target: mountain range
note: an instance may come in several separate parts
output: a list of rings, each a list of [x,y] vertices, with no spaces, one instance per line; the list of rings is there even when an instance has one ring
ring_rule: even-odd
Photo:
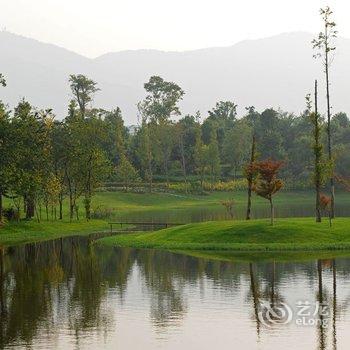
[[[88,58],[63,48],[7,32],[3,30],[0,34],[0,72],[5,75],[8,86],[0,89],[0,99],[12,107],[23,97],[39,108],[53,108],[59,120],[66,115],[68,102],[71,97],[68,80],[70,74],[84,74],[96,81],[101,90],[95,94],[94,106],[109,109],[120,106],[127,124],[134,124],[137,120],[137,102],[145,96],[143,85],[152,75],[161,75],[164,79],[176,82],[184,89],[185,95],[180,105],[183,114],[193,113],[200,109],[203,116],[220,100],[230,100],[239,105],[239,113],[243,113],[246,106],[254,106],[259,110],[272,107],[298,113],[305,108],[305,94],[312,93],[314,79],[320,79],[320,107],[324,112],[324,78],[322,62],[313,58],[312,41],[314,34],[299,32],[286,33],[264,39],[246,40],[229,47],[218,47],[180,52],[168,52],[156,50],[132,50],[108,53],[93,59]],[[336,52],[331,68],[331,91],[333,112],[343,111],[350,113],[350,39],[338,38]]]

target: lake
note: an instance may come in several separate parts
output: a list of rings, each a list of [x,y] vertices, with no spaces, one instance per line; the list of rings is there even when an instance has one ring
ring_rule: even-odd
[[[123,213],[116,212],[115,219],[125,221],[162,222],[185,223],[232,219],[222,205],[211,206],[203,206],[183,208],[178,208],[170,210],[152,210],[134,211]],[[275,216],[280,218],[295,217],[309,217],[315,215],[314,205],[308,201],[306,203],[294,202],[289,203],[286,201],[275,204]],[[270,218],[270,209],[268,204],[262,203],[257,204],[253,202],[252,211],[252,218]],[[336,204],[336,216],[341,217],[345,217],[350,216],[350,207],[348,201],[343,201]],[[234,219],[245,219],[246,211],[246,204],[239,204],[234,207]]]
[[[58,240],[9,248],[2,250],[0,260],[0,348],[37,349],[226,349],[348,349],[350,342],[350,257],[322,260],[311,258],[305,261],[293,261],[282,262],[271,259],[250,262],[241,257],[232,261],[221,261],[162,251],[111,248],[92,244],[91,238],[73,237]]]

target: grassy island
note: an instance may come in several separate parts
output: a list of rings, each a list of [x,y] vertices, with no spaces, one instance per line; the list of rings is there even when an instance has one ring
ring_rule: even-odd
[[[104,238],[98,241],[103,244],[126,247],[186,250],[217,250],[257,251],[316,250],[331,250],[350,249],[350,218],[337,218],[334,225],[331,229],[326,219],[321,223],[315,223],[314,218],[292,218],[290,219],[279,219],[274,226],[269,225],[269,220],[265,219],[250,221],[218,221],[190,224],[171,228],[149,233],[122,234]]]

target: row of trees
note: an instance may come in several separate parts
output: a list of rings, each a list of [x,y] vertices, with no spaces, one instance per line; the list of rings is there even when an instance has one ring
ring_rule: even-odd
[[[316,209],[318,221],[320,220],[320,192],[328,175],[330,180],[332,212],[334,216],[334,174],[342,178],[346,177],[350,162],[350,121],[345,113],[337,113],[331,119],[330,106],[329,81],[330,54],[336,49],[331,40],[336,37],[335,24],[331,19],[332,11],[328,8],[320,11],[325,28],[313,42],[317,55],[322,57],[326,76],[327,108],[326,121],[317,110],[317,85],[315,89],[315,109],[308,96],[307,107],[303,113],[296,115],[271,108],[259,113],[253,106],[247,107],[244,115],[238,117],[236,104],[232,101],[219,101],[203,119],[199,112],[192,115],[181,116],[179,104],[185,93],[178,84],[153,75],[145,85],[146,97],[138,103],[139,126],[131,128],[125,127],[120,108],[110,111],[91,107],[94,95],[99,92],[97,83],[83,75],[72,75],[69,79],[72,97],[66,117],[62,121],[57,120],[50,109],[38,111],[23,99],[12,112],[1,102],[0,109],[0,220],[2,216],[2,196],[10,197],[18,214],[23,206],[27,219],[35,216],[40,220],[43,208],[47,216],[63,218],[63,199],[68,198],[70,218],[79,217],[79,198],[83,196],[86,219],[91,218],[91,202],[94,191],[104,180],[121,181],[127,190],[133,182],[141,180],[147,183],[151,192],[155,181],[163,180],[168,187],[172,179],[183,181],[187,191],[189,183],[198,182],[202,188],[204,182],[208,180],[212,184],[220,180],[242,177],[245,167],[248,182],[249,202],[252,191],[263,193],[262,184],[258,186],[254,175],[263,169],[256,165],[257,157],[274,162],[289,187],[310,187],[313,182],[316,188]],[[4,77],[0,74],[0,85],[7,86]],[[323,147],[327,147],[328,161],[323,155]],[[250,217],[250,202],[246,215]],[[251,171],[247,173],[247,162]]]
[[[214,182],[241,176],[243,166],[250,161],[252,137],[257,141],[254,152],[262,159],[284,160],[282,173],[287,182],[296,186],[310,186],[313,170],[312,163],[313,153],[311,147],[313,136],[313,125],[310,121],[310,107],[298,116],[285,112],[268,109],[259,114],[254,107],[247,108],[244,116],[237,118],[237,105],[230,101],[219,101],[202,123],[200,114],[187,115],[174,122],[174,117],[180,115],[179,103],[185,92],[176,84],[154,75],[145,85],[147,97],[138,104],[140,120],[139,126],[133,129],[125,127],[120,109],[109,111],[90,107],[94,96],[99,90],[95,82],[82,75],[71,75],[70,82],[73,98],[69,105],[67,116],[62,121],[56,120],[51,110],[38,110],[22,99],[13,111],[9,111],[4,104],[0,105],[1,159],[0,201],[4,195],[12,199],[15,209],[25,208],[27,219],[36,216],[40,219],[42,208],[49,215],[61,218],[63,198],[69,199],[70,219],[79,214],[78,199],[83,196],[86,219],[91,217],[91,199],[95,189],[106,179],[122,181],[127,189],[133,181],[143,179],[151,191],[154,181],[160,178],[169,185],[172,179],[179,179],[186,183],[197,181],[201,184],[205,181]],[[337,164],[337,173],[345,175],[350,159],[350,121],[344,113],[337,113],[330,122],[333,138],[334,152],[340,160]],[[318,113],[319,145],[327,144],[326,133],[320,132],[328,126]]]

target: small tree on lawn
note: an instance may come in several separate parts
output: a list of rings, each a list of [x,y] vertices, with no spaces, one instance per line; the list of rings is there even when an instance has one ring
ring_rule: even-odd
[[[221,201],[221,203],[224,207],[227,213],[230,217],[232,220],[234,217],[234,207],[235,201],[232,199],[227,199],[229,200]]]
[[[279,191],[283,186],[283,181],[277,178],[278,173],[284,162],[278,161],[274,161],[269,159],[264,161],[256,162],[254,165],[258,175],[253,187],[253,191],[258,195],[268,200],[270,204],[271,225],[275,224],[274,223],[274,216],[273,195]]]

